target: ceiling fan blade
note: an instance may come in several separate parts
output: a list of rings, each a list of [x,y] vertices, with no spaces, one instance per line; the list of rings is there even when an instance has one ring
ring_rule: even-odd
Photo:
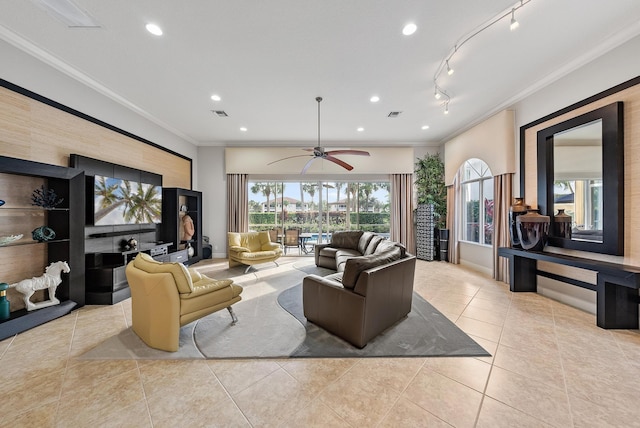
[[[354,168],[352,166],[341,160],[330,155],[327,155],[327,156],[323,158],[334,163],[350,171]]]
[[[307,157],[312,156],[314,155],[309,155],[306,154],[302,155],[296,155],[287,157],[274,161],[271,162],[266,165],[270,165],[274,163],[289,159],[293,158],[302,157]]]
[[[324,152],[327,154],[332,155],[340,154],[353,155],[370,156],[369,152],[358,150],[333,150],[331,151]]]
[[[303,168],[301,172],[301,174],[305,174],[305,173],[310,166],[312,162],[320,158],[318,157],[314,157],[308,161]]]

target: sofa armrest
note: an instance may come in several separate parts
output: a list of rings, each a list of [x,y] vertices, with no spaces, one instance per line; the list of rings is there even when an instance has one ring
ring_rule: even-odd
[[[324,249],[323,248],[329,247],[332,245],[329,243],[325,243],[323,244],[315,244],[314,247],[315,264],[318,265],[319,261],[319,256],[320,250]]]
[[[314,275],[309,275],[303,279],[303,305],[304,315],[308,321],[315,323],[328,331],[361,348],[366,345],[363,326],[366,302],[364,297],[342,287],[338,281],[333,280]]]
[[[229,249],[229,251],[233,251],[237,253],[247,252],[251,252],[250,251],[248,248],[239,246],[230,246]]]
[[[262,246],[261,251],[273,251],[277,250],[281,248],[281,246],[279,243],[271,242],[270,242],[263,245]]]

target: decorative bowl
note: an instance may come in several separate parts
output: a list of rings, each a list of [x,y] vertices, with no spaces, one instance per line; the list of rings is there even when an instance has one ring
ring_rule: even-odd
[[[23,234],[18,234],[20,235],[16,235],[4,236],[0,237],[0,246],[2,246],[18,240],[22,238],[23,236]]]

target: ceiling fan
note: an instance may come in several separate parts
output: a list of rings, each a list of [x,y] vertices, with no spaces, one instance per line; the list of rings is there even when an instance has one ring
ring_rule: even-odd
[[[312,157],[304,166],[300,174],[304,174],[315,160],[322,159],[332,162],[344,168],[349,171],[353,170],[353,166],[335,157],[335,155],[349,155],[370,156],[369,152],[360,150],[353,150],[349,149],[339,150],[331,150],[327,151],[322,147],[320,145],[320,102],[323,100],[322,97],[315,97],[318,104],[318,147],[302,149],[314,153],[310,154],[296,155],[287,157],[268,163],[268,165],[288,159],[300,157]]]

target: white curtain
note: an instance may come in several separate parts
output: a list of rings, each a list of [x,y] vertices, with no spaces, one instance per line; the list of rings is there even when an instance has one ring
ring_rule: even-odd
[[[248,174],[227,174],[227,229],[231,232],[248,232],[249,224],[248,193]]]
[[[390,229],[390,236],[391,240],[402,243],[410,254],[416,254],[415,235],[413,221],[413,174],[391,174],[391,191],[392,199],[391,204]]]

